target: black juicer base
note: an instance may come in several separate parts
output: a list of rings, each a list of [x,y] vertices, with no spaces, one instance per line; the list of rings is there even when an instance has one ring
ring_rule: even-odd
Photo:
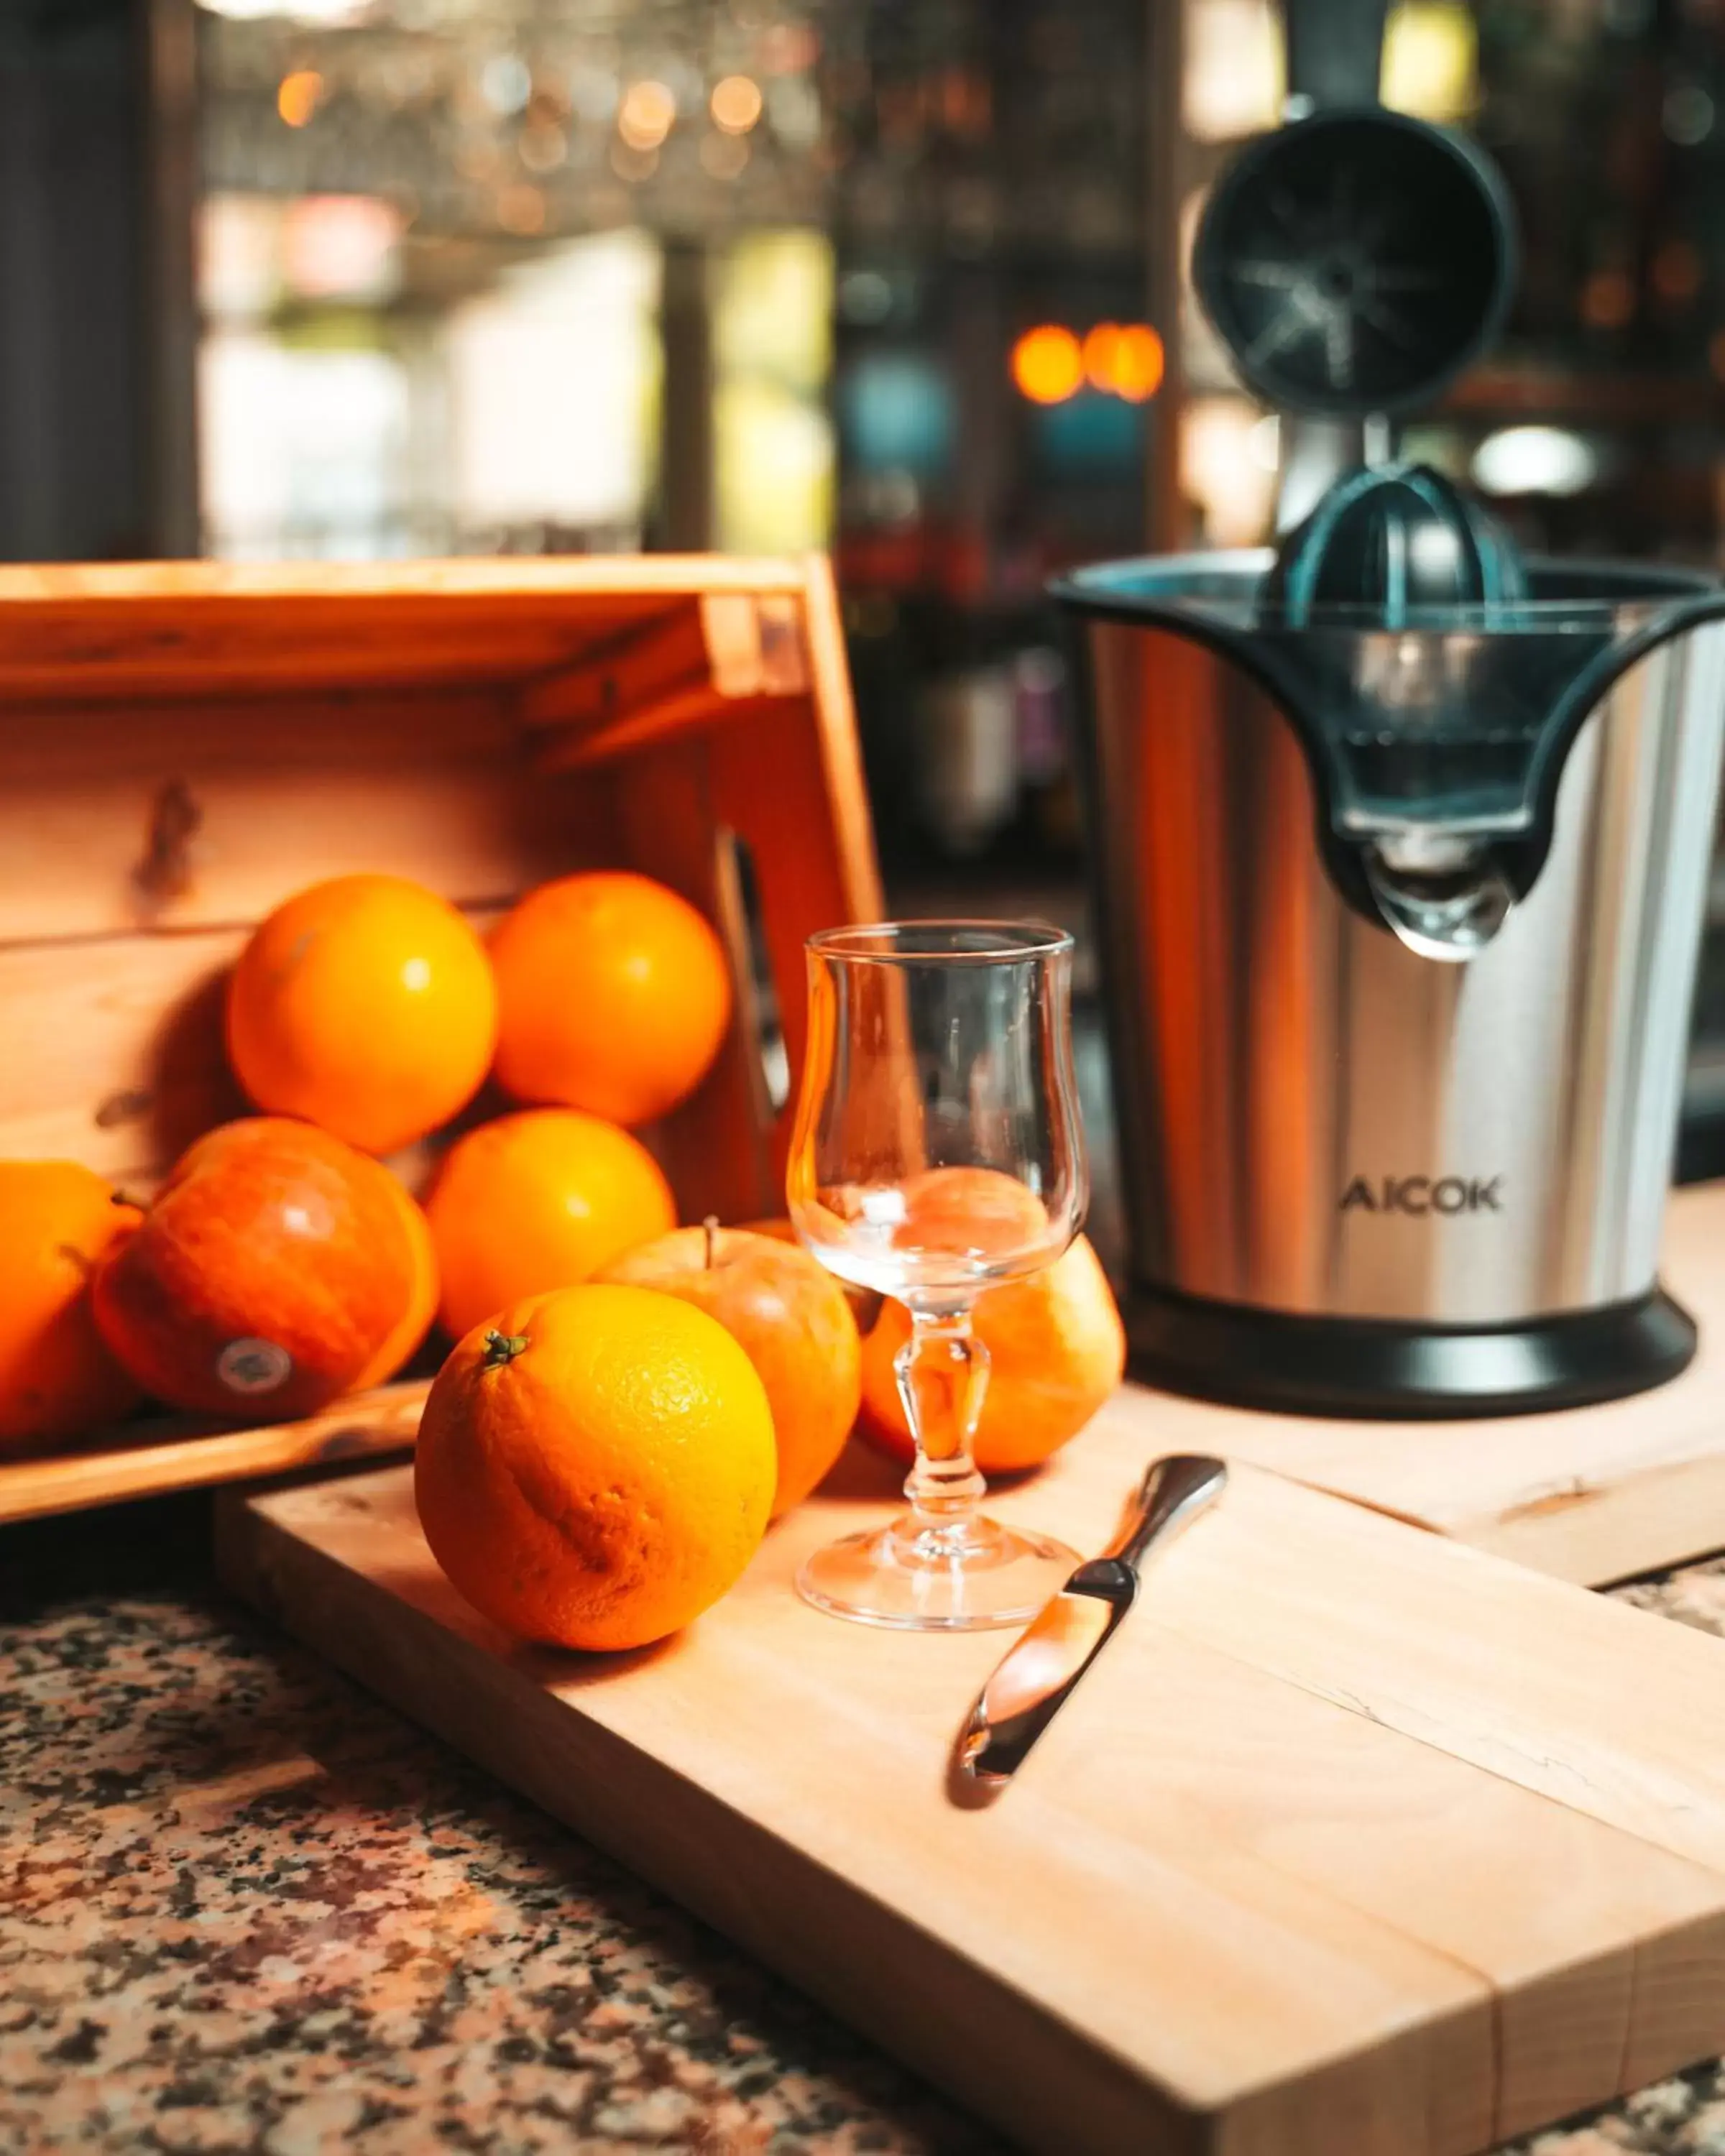
[[[1630,1301],[1499,1327],[1419,1327],[1394,1322],[1307,1317],[1135,1286],[1125,1306],[1132,1374],[1155,1386],[1234,1405],[1321,1416],[1384,1419],[1481,1418],[1576,1407],[1623,1397],[1661,1385],[1680,1373],[1695,1354],[1698,1332],[1691,1317],[1662,1289]]]

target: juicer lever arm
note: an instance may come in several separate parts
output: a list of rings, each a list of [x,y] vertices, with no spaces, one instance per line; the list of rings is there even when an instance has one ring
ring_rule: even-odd
[[[1373,105],[1378,103],[1388,0],[1284,0],[1288,99],[1300,100],[1307,109],[1321,110],[1333,106]]]
[[[1388,0],[1284,0],[1287,118],[1335,107],[1372,106],[1378,104]],[[1282,454],[1275,520],[1278,532],[1302,520],[1332,482],[1357,464],[1381,460],[1370,453],[1367,423],[1359,417],[1318,417],[1285,411],[1281,421]]]

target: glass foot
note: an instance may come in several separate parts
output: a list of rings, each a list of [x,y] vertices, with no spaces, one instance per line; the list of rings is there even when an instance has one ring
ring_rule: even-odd
[[[1040,1609],[1081,1561],[1073,1551],[1053,1538],[1008,1528],[986,1517],[973,1517],[932,1530],[907,1514],[884,1529],[851,1535],[816,1551],[797,1575],[798,1591],[811,1605],[838,1616],[879,1626],[914,1630],[972,1630],[1023,1625]]]

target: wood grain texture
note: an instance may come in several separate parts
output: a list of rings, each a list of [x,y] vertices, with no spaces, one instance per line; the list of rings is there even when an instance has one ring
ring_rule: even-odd
[[[1675,1192],[1667,1214],[1664,1281],[1701,1324],[1701,1348],[1691,1368],[1670,1384],[1633,1398],[1584,1409],[1480,1421],[1410,1423],[1337,1420],[1247,1412],[1167,1397],[1157,1404],[1153,1424],[1168,1445],[1223,1450],[1563,1578],[1598,1586],[1725,1546],[1725,1184]]]
[[[675,706],[679,698],[701,690],[718,700],[806,693],[809,685],[803,631],[803,600],[793,593],[757,594],[728,592],[707,592],[624,632],[571,665],[528,684],[520,693],[518,710],[522,724],[571,733],[616,724]]]
[[[579,664],[589,653],[690,598],[708,593],[802,593],[807,573],[798,562],[671,557],[259,566],[196,562],[8,567],[0,572],[0,698],[10,704],[194,699],[223,694],[279,695],[284,689],[509,680],[519,685]]]
[[[694,729],[740,719],[757,723],[788,711],[800,717],[807,709],[803,696],[734,697],[721,691],[703,680],[681,687],[634,708],[614,721],[550,732],[535,760],[536,768],[548,773],[567,774],[592,770],[660,740],[684,736]]]
[[[172,1491],[397,1454],[412,1446],[429,1381],[415,1380],[389,1384],[336,1403],[317,1415],[291,1424],[232,1430],[192,1417],[156,1414],[94,1435],[79,1449],[36,1459],[0,1461],[0,1521],[9,1522],[77,1511]]]
[[[804,587],[806,571],[803,561],[787,557],[668,553],[643,556],[484,557],[357,562],[298,561],[263,564],[192,560],[120,563],[59,563],[0,566],[0,608],[17,606],[28,616],[54,609],[84,613],[118,601],[127,608],[126,619],[149,620],[134,610],[160,603],[182,618],[187,603],[269,602],[271,608],[389,599],[433,607],[488,601],[507,607],[563,598],[579,600],[588,619],[598,622],[614,599],[616,613],[656,612],[660,604],[692,593],[797,592]]]
[[[834,817],[839,871],[845,887],[857,903],[853,921],[880,919],[884,910],[839,599],[831,562],[825,555],[812,555],[804,560],[805,624],[814,707],[826,799]]]
[[[0,1158],[77,1159],[144,1198],[191,1141],[216,1124],[251,1111],[228,1065],[223,1031],[226,978],[249,932],[231,930],[0,947],[0,1006],[18,1047],[0,1058]],[[501,916],[495,906],[467,908],[468,917],[482,933]]]
[[[752,621],[754,609],[751,600],[723,595],[711,600],[681,599],[675,607],[597,644],[575,663],[527,683],[519,692],[516,713],[527,727],[583,727],[607,723],[673,691],[710,681],[708,612],[713,604],[726,610],[740,604]]]
[[[1141,1605],[1000,1801],[978,1810],[951,1799],[949,1748],[1003,1635],[907,1636],[843,1625],[802,1607],[789,1584],[801,1555],[827,1536],[881,1516],[891,1471],[854,1457],[838,1488],[775,1527],[741,1587],[677,1640],[633,1656],[587,1659],[513,1645],[472,1614],[436,1573],[417,1530],[405,1470],[223,1506],[219,1545],[228,1583],[491,1769],[649,1876],[1030,2146],[1062,2152],[1200,2149],[1253,2156],[1460,2156],[1715,2049],[1725,2036],[1725,1793],[1708,1707],[1725,1679],[1720,1645],[1243,1465],[1223,1503],[1156,1566]],[[1144,1400],[1125,1398],[1037,1480],[1001,1495],[997,1509],[1096,1547],[1147,1455]]]
[[[22,1158],[73,1158],[122,1183],[148,1184],[202,1132],[246,1108],[226,1065],[223,1041],[223,985],[247,932],[228,930],[86,943],[25,945],[0,950],[0,1011],[4,1013],[8,1052],[0,1056],[0,1155]]]
[[[721,901],[723,833],[738,833],[752,847],[760,840],[764,799],[732,803],[714,783],[715,743],[726,734],[660,742],[639,752],[614,774],[618,829],[632,863],[686,897],[726,938],[734,978],[741,978],[747,963],[739,921]],[[753,998],[744,993],[720,1055],[696,1093],[655,1131],[655,1149],[672,1182],[684,1219],[744,1219],[780,1209],[783,1175],[775,1166],[784,1118],[766,1103],[758,1079],[758,1045],[746,1031]],[[832,859],[824,848],[821,865],[809,858],[799,865],[798,876],[818,879],[816,898],[803,885],[789,901],[776,892],[767,916],[785,922],[811,917],[820,903],[844,906],[843,894],[834,880]]]
[[[309,881],[362,870],[407,875],[459,902],[495,901],[570,869],[613,863],[608,790],[604,782],[548,781],[536,773],[506,695],[475,690],[372,696],[346,691],[319,697],[0,716],[0,944],[250,924]]]

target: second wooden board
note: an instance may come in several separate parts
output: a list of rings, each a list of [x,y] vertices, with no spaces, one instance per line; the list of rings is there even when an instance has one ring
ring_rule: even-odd
[[[1565,1579],[1599,1586],[1725,1547],[1725,1183],[1676,1193],[1669,1209],[1663,1280],[1701,1325],[1701,1348],[1692,1366],[1672,1383],[1635,1397],[1583,1409],[1475,1421],[1382,1422],[1268,1414],[1135,1391],[1126,1395],[1145,1432],[1165,1448],[1221,1450]]]
[[[882,1513],[891,1478],[853,1459],[850,1481],[776,1527],[741,1586],[681,1637],[636,1656],[589,1659],[515,1645],[474,1614],[440,1577],[418,1531],[406,1469],[225,1504],[220,1556],[227,1580],[325,1654],[680,1899],[1029,2145],[1050,2151],[1211,2151],[1257,2156],[1461,2156],[1725,2045],[1725,1768],[1714,1738],[1725,1661],[1719,1643],[1247,1466],[1237,1468],[1224,1500],[1155,1567],[1141,1604],[999,1802],[970,1809],[948,1779],[953,1737],[1008,1635],[882,1634],[822,1617],[797,1602],[790,1581],[810,1546]],[[1096,1548],[1147,1456],[1141,1411],[1128,1399],[1000,1511]]]

